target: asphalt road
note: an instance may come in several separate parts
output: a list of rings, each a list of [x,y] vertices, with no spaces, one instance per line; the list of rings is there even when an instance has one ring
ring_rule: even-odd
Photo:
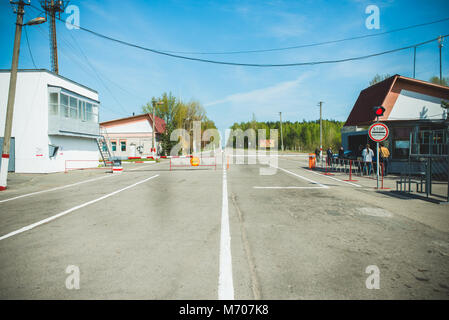
[[[12,175],[10,189],[0,194],[0,299],[215,299],[219,298],[260,299],[449,299],[449,232],[440,221],[449,219],[446,207],[417,200],[406,200],[372,190],[372,181],[349,183],[338,177],[323,176],[306,170],[305,157],[280,157],[273,175],[260,175],[260,169],[267,166],[256,164],[230,164],[228,171],[225,166],[198,168],[176,168],[170,172],[168,160],[157,164],[127,164],[122,174],[109,174],[99,171],[79,171],[45,176],[25,175]],[[367,266],[376,266],[380,272],[380,289],[366,289]],[[79,289],[66,289],[67,266],[76,266],[80,269]]]

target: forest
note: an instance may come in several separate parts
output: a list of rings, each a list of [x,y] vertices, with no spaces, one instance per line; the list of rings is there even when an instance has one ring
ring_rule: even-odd
[[[320,125],[319,120],[315,121],[307,121],[303,120],[302,122],[292,122],[288,121],[282,122],[282,127],[284,150],[307,152],[313,152],[320,144]],[[323,149],[327,149],[330,145],[333,150],[337,150],[341,145],[341,129],[344,124],[344,122],[333,120],[322,120]],[[269,139],[270,133],[270,129],[278,129],[278,148],[281,148],[280,122],[260,122],[256,121],[253,115],[253,120],[248,122],[234,123],[231,127],[232,130],[240,129],[245,132],[248,129],[255,129],[256,133],[257,133],[259,129],[266,129],[266,139]],[[246,139],[245,141],[245,148],[248,147]]]

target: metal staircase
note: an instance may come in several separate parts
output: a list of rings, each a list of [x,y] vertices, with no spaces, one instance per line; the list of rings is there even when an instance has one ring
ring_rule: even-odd
[[[103,165],[106,167],[110,166],[112,169],[113,163],[113,156],[111,155],[105,134],[107,137],[107,131],[103,128],[101,128],[99,137],[96,138],[98,148],[103,161]]]

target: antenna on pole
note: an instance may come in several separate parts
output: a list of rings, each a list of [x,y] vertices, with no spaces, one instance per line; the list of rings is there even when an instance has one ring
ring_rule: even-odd
[[[57,47],[56,26],[56,16],[60,19],[60,14],[64,11],[67,6],[69,1],[55,0],[41,0],[40,3],[46,14],[46,19],[50,21],[49,34],[50,32],[50,43],[51,65],[51,69],[53,73],[59,74],[58,61]],[[47,16],[51,16],[49,20]]]

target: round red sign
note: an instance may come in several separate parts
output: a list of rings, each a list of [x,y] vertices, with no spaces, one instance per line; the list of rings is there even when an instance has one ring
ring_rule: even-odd
[[[368,131],[368,132],[370,139],[376,142],[381,142],[387,139],[389,134],[389,130],[387,126],[385,124],[381,123],[376,123],[372,125],[371,125]]]

